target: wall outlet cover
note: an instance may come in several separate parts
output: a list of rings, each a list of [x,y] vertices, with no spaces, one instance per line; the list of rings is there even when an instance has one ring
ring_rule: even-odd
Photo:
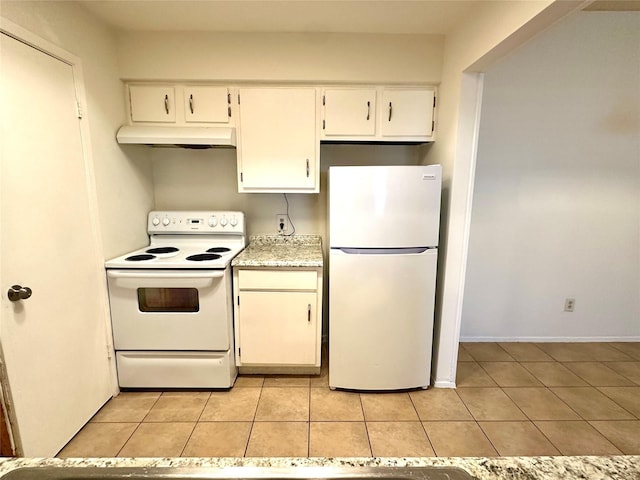
[[[281,234],[291,232],[291,224],[289,218],[287,214],[276,214],[276,228],[277,232]]]

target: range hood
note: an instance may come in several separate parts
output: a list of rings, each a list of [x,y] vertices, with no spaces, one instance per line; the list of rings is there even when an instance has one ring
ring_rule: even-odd
[[[140,144],[154,146],[171,146],[189,148],[236,147],[236,135],[235,128],[225,127],[188,127],[166,126],[122,126],[117,133],[117,141],[121,144]]]

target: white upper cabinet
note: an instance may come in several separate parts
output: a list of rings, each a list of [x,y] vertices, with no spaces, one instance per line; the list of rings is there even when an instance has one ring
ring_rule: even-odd
[[[178,84],[170,85],[128,84],[130,117],[132,124],[163,124],[172,123],[178,126],[232,126],[233,122],[231,103],[231,89],[225,86],[203,85],[184,85]]]
[[[237,156],[238,154],[238,180],[239,192],[282,192],[317,193],[319,189],[319,143],[316,87],[247,87],[238,89],[239,115]]]
[[[184,104],[185,118],[186,122],[213,123],[229,123],[231,116],[231,97],[229,89],[225,87],[205,86],[184,86]]]
[[[434,140],[434,131],[435,89],[431,87],[380,87],[349,87],[342,88],[328,87],[323,90],[321,139],[334,142],[347,141],[405,142],[428,142]]]
[[[323,97],[323,132],[325,136],[371,136],[375,135],[376,120],[375,116],[376,108],[376,88],[345,89],[329,88],[324,90]]]
[[[435,93],[433,89],[414,89],[386,88],[382,94],[382,100],[380,108],[381,118],[381,136],[386,137],[431,137],[433,130],[433,116]]]
[[[130,110],[132,122],[151,122],[174,123],[176,119],[175,86],[149,86],[129,85]]]

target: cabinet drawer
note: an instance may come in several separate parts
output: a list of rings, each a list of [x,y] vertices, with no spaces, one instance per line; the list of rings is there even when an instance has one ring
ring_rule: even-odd
[[[239,270],[238,275],[238,285],[240,289],[255,289],[278,290],[317,290],[317,271],[296,271],[284,270],[280,271],[268,270]]]

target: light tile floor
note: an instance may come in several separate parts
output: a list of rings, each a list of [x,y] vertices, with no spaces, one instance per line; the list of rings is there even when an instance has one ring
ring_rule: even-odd
[[[260,376],[241,376],[230,391],[124,392],[108,402],[60,453],[59,457],[142,457],[191,456],[203,457],[320,456],[491,456],[640,454],[640,343],[464,343],[460,349],[456,389],[434,389],[396,393],[360,393],[329,390],[327,366],[323,367],[321,375],[312,377]]]

